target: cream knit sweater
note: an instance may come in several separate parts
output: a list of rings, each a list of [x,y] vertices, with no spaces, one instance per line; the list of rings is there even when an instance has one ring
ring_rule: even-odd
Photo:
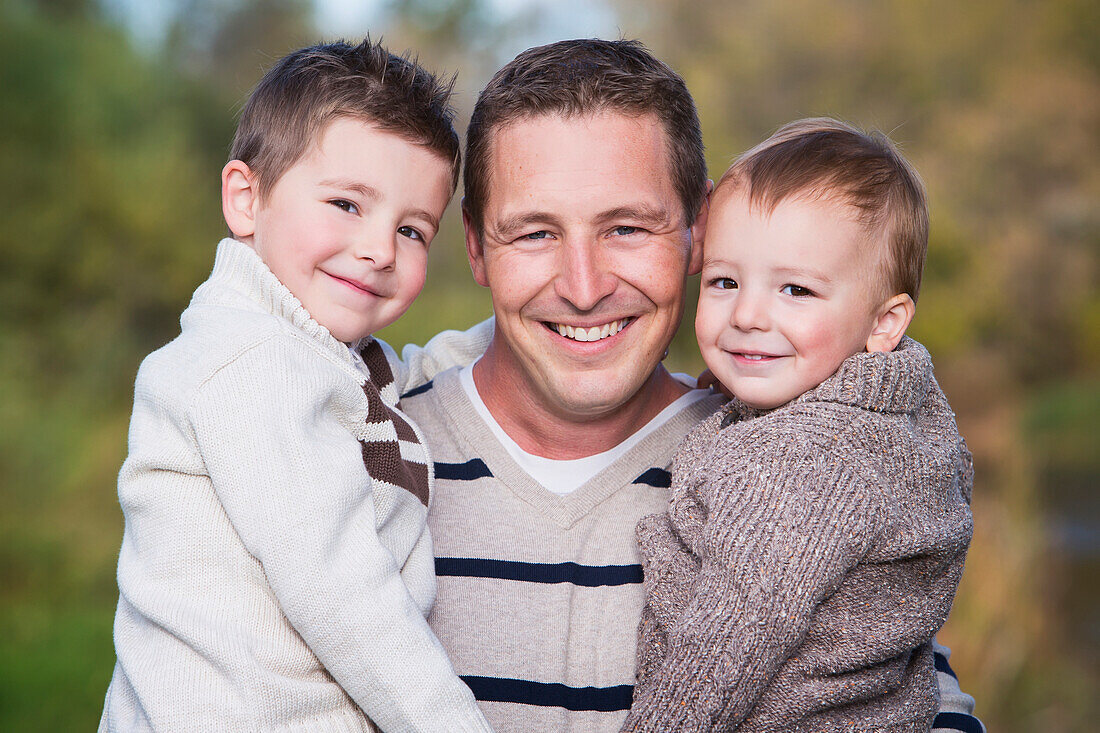
[[[248,246],[228,238],[219,244],[213,274],[196,292],[181,320],[181,336],[144,360],[138,374],[128,456],[119,476],[119,495],[126,522],[118,569],[120,596],[115,623],[116,665],[99,730],[370,730],[370,719],[385,731],[489,731],[469,690],[458,678],[424,618],[434,598],[434,565],[423,500],[411,492],[367,474],[372,441],[397,442],[402,420],[368,420],[370,393],[393,410],[398,394],[450,365],[468,363],[485,349],[493,328],[487,322],[464,334],[441,334],[422,352],[406,351],[407,367],[385,346],[395,377],[392,384],[372,384],[369,367],[315,321]],[[419,440],[400,440],[400,456],[431,469],[418,428],[412,426]]]
[[[763,414],[734,401],[689,434],[675,459],[669,514],[646,518],[638,527],[647,592],[639,639],[639,676],[626,729],[641,731],[929,731],[937,706],[932,639],[949,614],[971,534],[972,463],[947,401],[935,380],[927,350],[908,338],[893,353],[855,354],[830,379],[785,406]]]

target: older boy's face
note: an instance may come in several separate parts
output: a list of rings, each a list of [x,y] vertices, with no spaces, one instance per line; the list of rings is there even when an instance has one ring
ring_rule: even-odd
[[[701,288],[695,328],[704,360],[716,377],[740,399],[754,408],[771,409],[792,400],[831,376],[846,358],[866,349],[879,304],[875,296],[876,271],[875,246],[848,206],[828,199],[793,198],[782,201],[770,215],[750,206],[746,196],[734,186],[722,186],[713,199],[705,241]]]
[[[395,321],[410,305],[424,285],[428,245],[437,232],[440,218],[451,196],[451,177],[449,163],[429,150],[353,118],[338,118],[326,128],[314,146],[278,179],[263,202],[255,202],[255,233],[246,239],[281,282],[297,297],[313,318],[341,341],[353,342]]]

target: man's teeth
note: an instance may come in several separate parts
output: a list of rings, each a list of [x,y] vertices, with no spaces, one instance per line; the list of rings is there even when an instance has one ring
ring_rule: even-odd
[[[616,334],[620,331],[629,323],[630,319],[626,318],[603,324],[602,326],[594,326],[589,328],[572,326],[563,324],[552,324],[560,335],[577,341],[586,342],[597,341]]]

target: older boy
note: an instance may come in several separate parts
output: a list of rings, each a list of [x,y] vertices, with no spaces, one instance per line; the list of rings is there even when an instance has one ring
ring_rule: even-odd
[[[245,107],[222,179],[223,212],[234,237],[219,243],[214,268],[181,318],[181,336],[146,359],[138,374],[129,453],[118,483],[126,524],[118,571],[120,598],[114,627],[118,660],[100,724],[100,730],[371,730],[477,731],[490,729],[424,619],[434,596],[433,556],[425,522],[433,475],[420,430],[395,407],[398,393],[436,368],[429,358],[407,370],[371,334],[401,316],[424,285],[427,250],[457,182],[458,148],[446,86],[419,67],[367,41],[357,46],[338,43],[303,49],[282,59],[263,79]],[[445,334],[434,351],[446,364],[465,362],[484,344],[457,344]]]
[[[928,731],[937,710],[932,642],[950,609],[971,535],[972,462],[923,346],[903,337],[914,313],[927,242],[927,214],[920,179],[889,141],[826,118],[793,122],[733,164],[711,198],[696,329],[706,364],[736,399],[688,435],[675,459],[669,513],[646,518],[638,527],[647,594],[640,632],[638,681],[627,730],[687,730]]]

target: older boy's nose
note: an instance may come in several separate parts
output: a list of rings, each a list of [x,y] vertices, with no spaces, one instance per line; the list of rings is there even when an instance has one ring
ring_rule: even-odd
[[[374,269],[381,270],[386,270],[394,268],[396,257],[396,244],[392,235],[388,232],[373,232],[363,235],[358,241],[354,251],[356,258],[370,260],[373,264]]]
[[[613,293],[616,287],[616,277],[609,270],[609,266],[602,247],[598,243],[576,239],[567,239],[560,245],[558,263],[559,270],[555,282],[555,290],[558,295],[569,302],[577,309],[583,311],[591,310],[605,297]]]

